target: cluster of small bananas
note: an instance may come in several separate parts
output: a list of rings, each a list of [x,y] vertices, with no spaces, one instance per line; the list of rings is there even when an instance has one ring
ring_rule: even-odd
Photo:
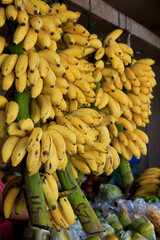
[[[159,188],[160,182],[160,168],[154,167],[150,168],[148,168],[141,173],[141,174],[136,180],[137,189],[135,193],[136,198],[137,197],[152,196],[160,197],[160,186]]]
[[[60,197],[59,193],[58,186],[54,176],[46,173],[42,173],[41,176],[42,182],[42,186],[44,194],[45,201],[48,213],[53,229],[58,231],[61,227],[65,229],[69,227],[69,224],[74,224],[75,222],[75,215],[71,206],[68,200],[67,196],[62,196],[62,192]],[[7,183],[3,192],[4,215],[7,219],[9,218],[13,209],[14,203],[15,205],[15,214],[18,215],[24,212],[27,208],[22,185],[22,180],[21,176],[19,176],[12,179]]]

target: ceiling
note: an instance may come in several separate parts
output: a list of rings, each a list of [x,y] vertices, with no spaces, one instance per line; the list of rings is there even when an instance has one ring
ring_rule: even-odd
[[[135,1],[124,0],[118,1],[120,0],[102,0],[104,1],[113,7],[127,16],[131,18],[137,22],[141,24],[156,34],[160,36],[160,0],[133,0]]]

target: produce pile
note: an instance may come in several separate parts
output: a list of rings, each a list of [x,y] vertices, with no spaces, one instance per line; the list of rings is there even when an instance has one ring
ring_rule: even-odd
[[[153,88],[156,84],[155,75],[152,69],[155,60],[148,58],[136,60],[132,48],[124,43],[120,43],[116,41],[124,31],[118,28],[105,37],[102,42],[96,34],[91,34],[81,25],[77,22],[81,13],[68,10],[65,4],[54,3],[50,6],[45,2],[38,0],[2,0],[0,7],[0,28],[8,24],[10,37],[0,36],[0,80],[1,88],[6,92],[5,96],[0,95],[0,111],[1,123],[0,127],[1,145],[1,157],[4,164],[10,161],[12,167],[20,166],[22,160],[26,157],[26,166],[29,178],[39,171],[43,185],[43,190],[48,211],[53,229],[68,228],[68,224],[75,224],[75,215],[67,198],[58,192],[56,170],[65,171],[69,154],[74,177],[78,178],[78,171],[88,174],[93,173],[97,175],[104,173],[110,175],[120,164],[119,154],[129,161],[133,155],[139,159],[141,154],[146,155],[147,151],[148,136],[137,127],[145,127],[149,120],[151,112],[151,101]],[[4,215],[8,219],[14,203],[18,196],[16,203],[16,213],[22,212],[26,207],[21,177],[16,177],[7,184],[3,194]],[[22,94],[26,91],[30,94],[29,107],[29,117],[17,118],[22,110],[15,96]],[[13,52],[16,46],[22,47],[23,53]]]

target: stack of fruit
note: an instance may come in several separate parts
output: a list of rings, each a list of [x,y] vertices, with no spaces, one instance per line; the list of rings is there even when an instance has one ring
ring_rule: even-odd
[[[145,197],[148,201],[149,197],[160,197],[160,186],[159,188],[160,182],[160,168],[154,167],[152,168],[148,168],[142,172],[140,176],[139,176],[136,181],[137,187],[137,191],[136,189],[135,196],[138,197]]]
[[[0,82],[2,90],[11,93],[13,86],[19,95],[27,90],[31,95],[29,106],[30,117],[16,121],[18,114],[22,110],[14,99],[0,95],[0,111],[1,123],[0,127],[1,145],[1,158],[5,164],[10,158],[12,167],[19,165],[25,157],[29,177],[41,170],[41,166],[45,166],[43,170],[51,175],[56,176],[56,170],[64,171],[67,163],[67,154],[71,155],[71,164],[74,176],[78,177],[76,169],[86,174],[93,173],[97,175],[105,173],[109,175],[120,165],[119,153],[127,160],[131,160],[132,154],[139,159],[141,154],[147,155],[148,136],[136,127],[145,127],[149,120],[153,87],[156,85],[155,75],[151,67],[155,61],[149,58],[137,60],[133,57],[133,50],[126,43],[117,43],[116,39],[124,32],[120,29],[113,30],[102,42],[96,34],[91,34],[81,25],[77,23],[81,13],[68,10],[65,4],[54,3],[50,6],[41,0],[2,0],[0,7],[0,28],[7,24],[12,31],[11,23],[14,23],[15,31],[11,37],[0,36]],[[47,181],[49,175],[42,175],[44,193],[47,206],[51,212],[52,217],[51,221],[64,228],[68,227],[64,218],[60,217],[61,221],[57,222],[54,217],[61,214],[56,199]],[[4,214],[8,219],[14,202],[21,190],[21,181],[6,188],[4,192]],[[21,46],[23,53],[12,53],[13,46]],[[64,208],[70,209],[68,202],[62,199],[65,204]],[[124,131],[118,132],[118,126],[122,126]],[[18,201],[25,201],[22,193]],[[90,62],[90,54],[94,60]],[[10,202],[8,211],[8,201]],[[61,200],[60,196],[59,205]]]

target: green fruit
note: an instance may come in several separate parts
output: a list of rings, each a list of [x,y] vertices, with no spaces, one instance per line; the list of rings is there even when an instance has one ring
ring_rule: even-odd
[[[144,196],[143,198],[147,203],[149,201],[151,197],[147,195],[148,196]]]
[[[112,223],[117,221],[118,219],[116,215],[115,214],[111,214],[106,218],[104,219],[106,220],[108,224],[112,224]]]
[[[92,236],[85,239],[86,240],[100,240],[100,237],[96,236]]]
[[[127,229],[128,225],[129,227],[130,221],[130,220],[127,216],[121,215],[120,217],[119,215],[119,220],[123,227],[123,229]]]
[[[132,238],[132,240],[145,240],[145,239],[141,234],[137,233],[136,232]]]
[[[121,232],[123,233],[119,236],[119,240],[132,240],[132,239],[131,235],[127,232]]]
[[[152,223],[147,222],[145,223],[144,223],[140,226],[139,231],[144,237],[144,233],[145,234],[149,232],[153,232],[154,231],[154,227]]]
[[[135,231],[139,232],[139,229],[142,224],[145,223],[145,219],[140,217],[141,218],[138,218],[134,219],[131,225]]]
[[[155,203],[159,202],[159,198],[155,197],[152,197],[150,200],[151,203]]]
[[[116,222],[114,222],[110,225],[114,228],[115,232],[116,233],[117,233],[123,230],[123,228],[122,224],[118,221]]]
[[[115,231],[113,227],[108,227],[106,228],[105,229],[105,230],[108,236],[109,235],[114,235],[115,233]]]

